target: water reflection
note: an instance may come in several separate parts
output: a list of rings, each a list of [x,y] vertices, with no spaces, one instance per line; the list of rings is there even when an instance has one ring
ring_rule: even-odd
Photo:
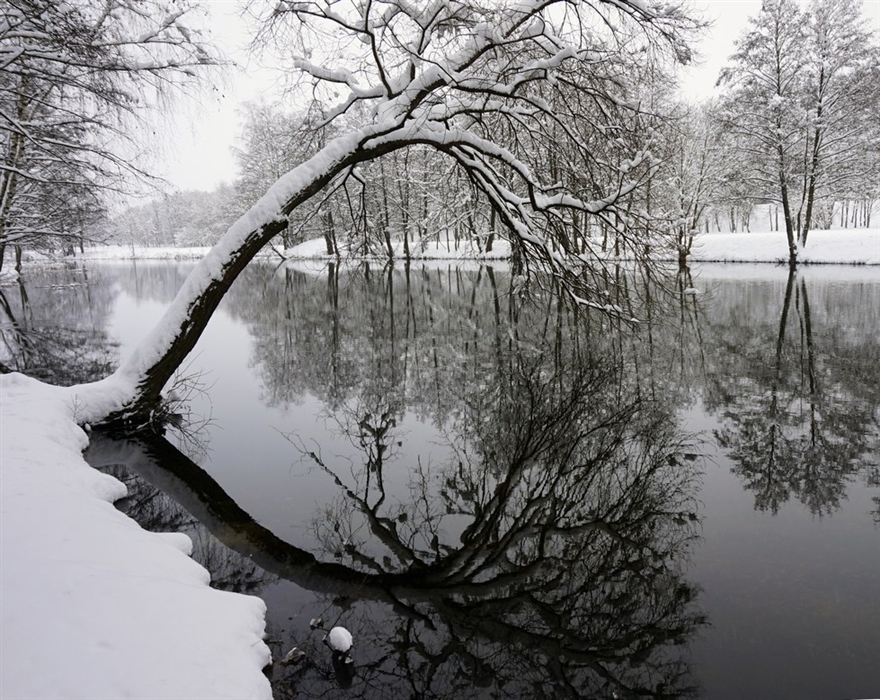
[[[14,283],[0,288],[0,372],[18,371],[51,383],[66,385],[97,380],[109,374],[118,362],[116,347],[106,333],[107,319],[114,302],[115,292],[109,280],[100,273],[71,265],[45,269],[28,269],[27,278],[18,278]]]
[[[110,442],[94,437],[89,459],[134,467],[153,489],[133,498],[144,519],[214,542],[215,576],[230,586],[259,592],[269,603],[271,640],[278,659],[296,644],[305,654],[298,662],[272,669],[276,697],[318,695],[351,681],[351,692],[367,697],[589,696],[678,696],[698,693],[687,649],[692,639],[707,695],[740,697],[747,653],[741,639],[784,638],[793,620],[799,625],[779,649],[852,647],[846,662],[791,661],[788,673],[808,689],[817,675],[836,695],[864,695],[872,680],[864,661],[877,638],[868,601],[876,577],[853,575],[872,560],[850,531],[834,540],[832,530],[867,520],[870,507],[845,509],[845,500],[879,484],[880,312],[876,282],[816,282],[816,270],[775,278],[763,268],[755,280],[679,273],[674,307],[641,278],[642,324],[636,332],[599,317],[580,322],[549,294],[528,305],[508,296],[507,272],[489,267],[275,269],[267,265],[247,269],[220,309],[225,328],[247,326],[249,339],[223,348],[226,370],[237,377],[232,401],[211,390],[233,444],[213,425],[205,433],[216,449],[197,454],[150,435]],[[62,325],[104,331],[115,284],[137,300],[171,298],[183,269],[166,264],[101,267],[70,293],[32,303],[58,285],[27,283],[31,317],[23,317],[18,287],[3,287],[18,329]],[[321,614],[355,633],[355,677],[340,678],[309,619]],[[697,461],[675,418],[683,413],[724,447],[718,466]],[[784,505],[788,500],[826,517],[820,534],[832,532],[824,551],[796,538],[811,519]],[[749,493],[742,514],[730,506],[743,491],[711,492],[729,468]],[[698,550],[712,571],[686,569],[700,522],[715,532]],[[756,606],[725,600],[719,580],[737,580],[733,597],[748,583]],[[713,601],[712,618],[726,627],[702,635],[701,599]],[[769,557],[739,528],[744,523],[778,545]],[[809,605],[791,607],[791,589],[815,584]],[[148,505],[169,496],[186,509],[178,510],[155,516]],[[754,679],[783,697],[778,668]],[[756,657],[778,659],[778,648],[749,643]],[[695,575],[708,584],[703,598],[696,597]],[[718,536],[718,521],[734,531],[728,540]],[[713,502],[715,510],[697,511],[696,499]],[[830,626],[815,609],[836,611]],[[755,620],[762,603],[773,615]],[[822,571],[800,570],[815,560]]]
[[[679,697],[695,693],[685,655],[674,650],[687,643],[704,618],[695,603],[697,589],[686,580],[687,548],[696,535],[695,469],[667,413],[626,388],[620,365],[606,362],[565,363],[551,372],[541,347],[532,347],[506,355],[480,389],[465,399],[448,427],[452,450],[448,463],[410,467],[410,502],[388,500],[382,481],[388,445],[395,441],[395,422],[387,413],[353,418],[351,440],[362,448],[361,468],[339,470],[312,451],[311,458],[340,488],[339,498],[322,510],[324,517],[315,524],[323,550],[313,553],[280,540],[244,514],[209,476],[160,438],[128,439],[126,462],[155,476],[158,462],[175,472],[161,486],[202,520],[218,538],[267,571],[334,598],[324,617],[343,621],[356,637],[357,674],[350,691],[364,697],[478,697],[495,694],[514,697]],[[320,696],[332,689],[336,676],[327,674],[320,650],[310,649],[309,661],[276,670],[276,691],[295,687],[297,697]],[[95,451],[108,451],[104,438],[92,440]]]
[[[844,319],[839,329],[824,323],[815,331],[808,282],[795,271],[790,271],[779,304],[778,322],[773,326],[771,317],[743,319],[726,330],[731,351],[717,354],[712,372],[707,375],[707,406],[721,415],[723,427],[715,433],[719,445],[726,449],[736,464],[734,469],[746,489],[754,493],[756,508],[776,513],[790,497],[802,502],[813,514],[826,515],[838,510],[849,482],[859,477],[870,483],[880,464],[880,388],[875,369],[880,358],[880,341],[870,332],[856,344],[847,342],[847,322],[862,323],[858,318]],[[856,317],[871,310],[863,308],[851,311]]]
[[[116,478],[127,486],[127,497],[115,503],[117,507],[148,531],[162,533],[186,533],[193,543],[192,558],[206,568],[211,573],[211,586],[223,590],[257,595],[264,587],[277,579],[245,556],[226,546],[209,531],[205,524],[173,497],[173,491],[167,491],[163,488],[169,477],[165,472],[164,463],[157,463],[147,448],[136,441],[114,438],[99,431],[93,434],[84,456],[92,466]],[[162,439],[155,436],[148,436],[145,444],[153,442],[161,443]],[[158,478],[150,480],[157,470],[163,474]]]

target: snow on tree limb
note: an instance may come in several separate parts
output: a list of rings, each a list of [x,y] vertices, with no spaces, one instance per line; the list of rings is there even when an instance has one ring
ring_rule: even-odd
[[[678,12],[657,12],[637,0],[538,0],[508,4],[461,2],[408,3],[402,0],[282,2],[269,13],[263,38],[274,37],[295,53],[301,92],[327,104],[322,125],[359,114],[361,123],[326,143],[311,156],[279,179],[194,269],[160,323],[117,373],[138,390],[111,415],[114,420],[140,418],[195,342],[228,287],[251,258],[285,226],[292,211],[357,166],[402,149],[427,146],[452,160],[508,229],[520,265],[526,272],[543,268],[574,303],[625,318],[626,312],[609,304],[595,281],[595,267],[602,267],[589,240],[592,220],[613,232],[637,257],[643,254],[648,226],[639,221],[640,205],[633,206],[638,187],[657,167],[650,151],[652,136],[626,77],[628,66],[639,66],[641,48],[651,45],[657,53],[665,49],[670,61],[682,60],[683,31],[695,25]]]

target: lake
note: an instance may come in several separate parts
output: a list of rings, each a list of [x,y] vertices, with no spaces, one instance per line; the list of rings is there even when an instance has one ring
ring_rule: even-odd
[[[578,318],[546,291],[526,300],[511,294],[505,265],[334,266],[305,263],[284,268],[261,262],[244,271],[212,320],[170,396],[182,426],[163,437],[94,435],[86,459],[129,484],[129,497],[117,505],[149,529],[187,531],[217,587],[260,595],[267,603],[274,697],[454,698],[545,697],[851,698],[880,696],[880,276],[876,268],[809,266],[792,275],[776,266],[703,266],[690,278],[672,277],[662,285],[627,277],[638,326],[597,316]],[[26,284],[2,287],[4,364],[61,384],[102,377],[156,322],[192,266],[183,262],[136,262],[26,270]],[[321,640],[333,625],[344,625],[355,637],[351,664],[333,656]]]

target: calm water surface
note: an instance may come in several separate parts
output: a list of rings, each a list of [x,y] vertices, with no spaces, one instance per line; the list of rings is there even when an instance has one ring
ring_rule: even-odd
[[[644,302],[633,310],[645,321],[635,333],[598,317],[581,324],[549,297],[530,305],[510,298],[506,268],[443,266],[389,269],[281,269],[256,265],[237,282],[202,338],[175,394],[185,398],[189,429],[166,440],[94,438],[87,458],[128,482],[131,494],[122,506],[148,528],[187,530],[218,587],[258,594],[268,603],[275,697],[351,696],[376,698],[569,697],[838,698],[880,697],[880,274],[868,268],[809,268],[794,276],[770,266],[704,267],[693,282],[702,293],[663,296],[635,280]],[[179,287],[190,266],[163,262],[32,272],[25,287],[3,286],[5,363],[53,380],[83,381],[103,374],[150,329]],[[337,663],[310,622],[345,625],[355,635],[354,664]],[[291,664],[279,661],[294,645],[304,653]]]

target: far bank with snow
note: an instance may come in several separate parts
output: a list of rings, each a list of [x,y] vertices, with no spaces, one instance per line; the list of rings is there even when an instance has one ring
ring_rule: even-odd
[[[788,248],[785,232],[715,233],[701,234],[696,238],[691,257],[692,261],[719,262],[737,262],[788,263]],[[808,234],[807,245],[799,251],[798,262],[816,264],[845,264],[880,265],[880,228],[867,229],[814,230]]]
[[[785,233],[779,231],[747,233],[706,233],[697,235],[690,258],[690,262],[788,263],[788,248]],[[806,247],[800,251],[798,261],[804,263],[819,264],[880,265],[880,228],[868,229],[845,229],[810,232]],[[505,240],[496,240],[493,250],[487,253],[466,241],[448,245],[442,242],[433,241],[412,245],[412,260],[497,260],[510,258],[510,244]],[[285,251],[285,257],[295,260],[331,260],[335,257],[327,255],[323,239],[312,239]],[[666,255],[659,253],[658,258],[677,262],[677,252],[671,251]],[[398,241],[394,249],[397,260],[402,258],[402,247]],[[596,241],[595,250],[599,250],[600,242]]]

